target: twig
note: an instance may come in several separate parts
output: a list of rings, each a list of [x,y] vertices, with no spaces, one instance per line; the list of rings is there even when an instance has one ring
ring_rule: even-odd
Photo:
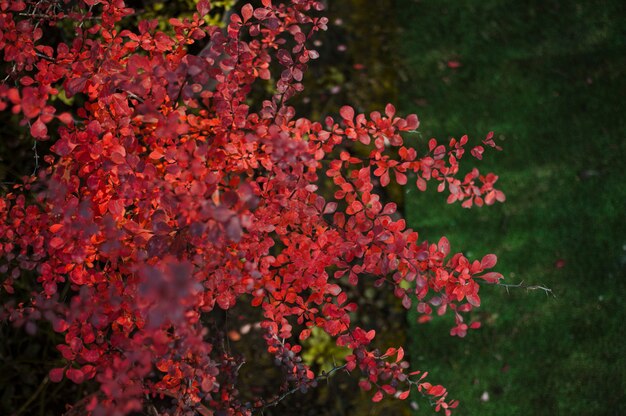
[[[550,295],[556,298],[556,296],[553,292],[553,290],[544,286],[538,285],[524,285],[524,281],[519,282],[521,283],[515,284],[511,284],[497,283],[497,285],[505,288],[508,294],[509,292],[509,288],[522,288],[528,291],[533,290],[543,290],[548,297]]]
[[[44,389],[49,381],[49,380],[48,376],[45,376],[35,392],[31,396],[13,415],[13,416],[17,416],[23,413],[30,405],[39,395]]]
[[[35,165],[34,170],[32,174],[34,177],[37,173],[39,168],[39,159],[40,157],[37,150],[37,141],[35,138],[32,149],[34,152]]]
[[[295,393],[300,390],[300,387],[296,387],[284,393],[279,397],[264,405],[262,408],[255,410],[255,412],[262,412],[266,409],[270,407],[275,407],[283,400],[290,395]],[[334,373],[347,367],[347,364],[344,364],[338,367],[334,367],[328,372],[321,371],[323,373],[314,379],[317,382],[325,379],[328,380]]]

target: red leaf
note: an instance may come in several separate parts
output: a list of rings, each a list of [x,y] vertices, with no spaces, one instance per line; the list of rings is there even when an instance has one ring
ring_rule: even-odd
[[[396,362],[398,362],[402,360],[404,356],[404,351],[402,347],[398,348],[398,353],[396,358]]]
[[[372,401],[375,402],[379,402],[381,401],[383,397],[383,393],[379,390],[380,391],[377,391],[375,395],[372,397]]]
[[[206,0],[203,0],[199,1],[196,7],[198,12],[200,16],[204,16],[208,14],[210,11],[210,2]]]
[[[349,106],[345,106],[341,107],[340,112],[341,117],[345,120],[352,121],[354,118],[355,113],[353,108]]]
[[[78,78],[74,78],[67,81],[66,86],[66,95],[68,98],[78,93],[82,92],[85,87],[88,78],[80,77]]]
[[[408,391],[400,392],[402,393],[398,394],[397,398],[401,400],[405,400],[409,396],[410,392],[410,390],[406,390]]]
[[[438,247],[439,251],[445,255],[448,255],[450,251],[450,245],[448,239],[444,236],[443,238],[442,236],[438,243]]]
[[[427,184],[425,180],[421,177],[418,177],[417,182],[416,180],[416,185],[419,190],[423,192],[424,191],[427,189]]]
[[[107,206],[109,211],[113,216],[118,217],[124,215],[125,209],[123,201],[122,201],[118,199],[113,200],[113,199],[108,202]]]
[[[38,118],[31,126],[30,131],[32,136],[35,138],[41,139],[46,137],[47,135],[47,129],[46,125],[42,122],[40,118]]]
[[[482,159],[482,155],[484,151],[484,148],[481,146],[477,146],[473,148],[472,147],[471,153],[474,157],[480,160]]]
[[[65,368],[54,368],[50,370],[49,375],[50,381],[56,383],[60,382],[63,378],[64,372],[65,372]]]
[[[474,293],[471,293],[466,295],[466,298],[471,305],[475,307],[479,307],[480,305],[480,299],[478,295]]]
[[[428,389],[428,394],[435,396],[440,396],[444,394],[445,390],[446,389],[442,386],[440,385],[436,385],[431,387]]]
[[[358,382],[360,388],[365,391],[369,391],[371,388],[372,387],[370,382],[368,380],[364,379],[363,379]]]
[[[381,387],[385,392],[385,393],[390,394],[390,395],[395,393],[396,391],[396,389],[390,385],[386,384]]]
[[[36,89],[32,87],[27,87],[22,90],[22,97],[20,102],[22,111],[24,115],[28,118],[35,118],[40,114],[41,110],[41,104],[39,98],[38,100]]]
[[[310,337],[311,333],[311,330],[309,329],[304,329],[299,335],[299,340],[302,341],[303,341]]]
[[[385,108],[385,113],[389,118],[393,118],[394,114],[395,116],[396,111],[395,107],[391,104],[387,104]]]
[[[396,182],[400,185],[406,185],[407,181],[407,176],[403,173],[400,172],[396,170],[395,173],[396,178]]]
[[[497,261],[497,256],[493,254],[486,254],[481,261],[481,265],[483,269],[488,269],[492,268],[496,265]]]
[[[479,276],[478,277],[483,279],[490,283],[497,283],[500,279],[504,279],[503,278],[502,274],[494,272],[490,272],[483,275]]]
[[[415,130],[417,129],[419,125],[419,120],[416,114],[410,114],[406,119],[407,123],[406,128],[408,130]]]
[[[390,182],[390,177],[387,169],[385,171],[380,178],[380,182],[381,186],[386,187]]]
[[[72,123],[73,122],[73,118],[71,114],[66,112],[59,114],[57,117],[63,124],[68,125]]]
[[[64,242],[64,241],[62,238],[58,237],[53,237],[50,241],[50,247],[54,249],[58,249],[63,246]]]
[[[241,10],[243,21],[244,23],[248,21],[253,15],[253,10],[254,12],[253,6],[248,3],[243,6]]]
[[[385,205],[381,214],[388,215],[395,213],[397,210],[397,204],[390,202]]]
[[[84,378],[84,373],[80,370],[71,368],[67,370],[66,375],[70,380],[77,384],[79,384],[83,382],[85,377]]]
[[[323,214],[330,214],[334,213],[337,209],[338,204],[335,202],[330,202],[328,203],[327,203],[324,209]]]
[[[392,347],[391,347],[387,349],[383,355],[384,356],[388,357],[396,353],[397,349]]]

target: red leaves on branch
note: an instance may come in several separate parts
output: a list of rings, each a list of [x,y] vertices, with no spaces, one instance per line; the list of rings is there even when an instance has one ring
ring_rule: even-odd
[[[287,100],[303,88],[301,82],[308,61],[319,55],[307,45],[317,31],[326,29],[327,18],[312,16],[323,7],[318,1],[302,0],[278,4],[266,0],[257,8],[245,3],[223,31],[204,22],[211,3],[198,1],[197,12],[191,19],[170,19],[171,34],[158,31],[156,22],[139,22],[138,27],[117,31],[124,17],[134,13],[121,0],[81,1],[50,9],[48,2],[0,2],[0,55],[11,70],[0,87],[0,109],[20,116],[34,140],[52,139],[51,151],[39,173],[0,198],[0,265],[4,291],[12,300],[15,279],[30,279],[35,292],[29,304],[6,303],[2,317],[32,329],[36,320],[48,319],[65,340],[57,348],[66,365],[49,370],[50,381],[59,382],[65,377],[77,384],[94,379],[101,391],[89,404],[90,412],[127,414],[141,409],[143,400],[167,396],[173,399],[177,410],[245,414],[272,404],[274,399],[262,396],[245,403],[238,395],[237,372],[246,357],[235,357],[220,347],[229,330],[206,326],[207,319],[246,302],[259,311],[267,351],[284,371],[285,382],[278,396],[295,387],[314,387],[317,377],[301,359],[302,342],[316,325],[352,352],[346,359],[346,371],[361,370],[361,388],[374,390],[374,402],[389,394],[406,400],[412,386],[435,399],[436,407],[448,413],[458,403],[447,401],[445,388],[412,378],[402,348],[390,348],[382,356],[374,347],[376,331],[355,326],[350,315],[358,311],[358,299],[349,299],[356,284],[389,285],[407,309],[415,302],[422,322],[451,310],[456,322],[451,335],[464,336],[469,328],[462,317],[480,304],[478,278],[495,284],[503,275],[485,271],[496,266],[494,254],[475,262],[452,250],[445,236],[436,245],[418,241],[418,234],[393,217],[397,205],[383,203],[375,185],[406,184],[411,174],[422,191],[430,179],[465,207],[504,201],[504,194],[493,186],[499,177],[474,170],[459,178],[460,162],[469,138],[451,139],[447,146],[431,138],[426,149],[411,148],[406,137],[420,125],[417,116],[398,117],[394,106],[365,115],[346,105],[339,110],[340,121],[328,117],[323,124],[296,117]],[[270,79],[274,72],[276,94],[249,108],[252,84]],[[46,44],[59,36],[43,37],[42,24],[72,27],[70,43]],[[60,93],[77,101],[55,117]],[[186,47],[203,39],[208,43],[198,55],[189,54]],[[369,147],[366,158],[351,152],[350,142]],[[335,187],[329,194],[318,191],[327,176]],[[478,145],[469,152],[480,160],[485,149]],[[481,144],[497,149],[491,132]]]

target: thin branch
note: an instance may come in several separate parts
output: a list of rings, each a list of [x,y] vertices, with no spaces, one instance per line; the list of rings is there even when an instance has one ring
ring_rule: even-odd
[[[34,143],[32,149],[34,152],[35,165],[34,170],[32,174],[32,176],[35,176],[37,174],[39,167],[39,159],[40,157],[37,150],[37,141],[35,138]]]
[[[36,56],[40,57],[41,58],[50,62],[56,63],[56,60],[51,57],[50,57],[39,52],[35,52]]]
[[[497,285],[505,288],[508,294],[509,292],[509,288],[520,288],[528,290],[526,291],[535,290],[543,290],[548,297],[550,295],[556,298],[556,296],[551,288],[548,288],[544,286],[538,285],[525,285],[523,280],[519,284],[511,284],[497,283]]]
[[[290,395],[295,393],[299,391],[301,387],[295,387],[287,391],[277,398],[266,404],[261,408],[254,411],[255,412],[262,412],[266,409],[270,407],[275,407],[283,400]],[[338,371],[347,368],[347,363],[342,365],[333,367],[329,372],[322,371],[322,374],[315,378],[314,381],[318,382],[322,380],[329,380],[332,375]]]
[[[23,413],[39,395],[44,389],[48,383],[50,379],[46,375],[40,384],[37,389],[31,396],[17,411],[13,416],[17,416]]]

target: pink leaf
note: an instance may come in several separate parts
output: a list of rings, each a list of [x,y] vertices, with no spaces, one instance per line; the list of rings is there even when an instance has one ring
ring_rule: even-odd
[[[393,118],[394,114],[395,116],[396,111],[395,107],[391,104],[387,104],[385,108],[385,113],[389,118]]]
[[[390,178],[389,174],[387,170],[385,170],[385,171],[380,178],[380,182],[383,187],[386,187],[390,182]]]
[[[442,236],[438,243],[438,248],[441,253],[445,255],[448,255],[450,251],[450,245],[448,239],[444,236],[443,238]]]
[[[57,117],[63,124],[68,125],[72,123],[73,122],[73,118],[71,114],[66,112],[59,114]]]
[[[488,269],[492,268],[496,265],[497,261],[497,256],[493,254],[486,254],[481,261],[481,265],[483,269]]]
[[[419,121],[417,115],[413,114],[410,114],[406,119],[407,123],[406,128],[408,130],[415,130],[417,129],[419,125]]]
[[[379,390],[372,398],[372,401],[375,402],[379,402],[381,401],[383,397],[383,393]]]
[[[477,277],[481,278],[490,283],[497,283],[500,279],[504,279],[503,278],[502,274],[495,272],[490,272],[483,275]]]
[[[475,307],[479,307],[480,305],[480,299],[478,295],[473,293],[471,293],[466,295],[466,298],[471,305]]]
[[[40,118],[38,118],[31,126],[30,130],[31,134],[34,138],[42,139],[46,137],[48,132],[47,129],[46,125],[42,122]]]
[[[407,176],[403,173],[400,172],[396,170],[395,173],[396,178],[396,182],[400,185],[406,185],[407,181]]]
[[[341,107],[340,112],[341,117],[345,120],[352,121],[354,118],[355,113],[353,108],[349,106],[345,106]]]
[[[419,190],[423,192],[424,191],[425,191],[427,187],[427,183],[426,182],[423,178],[419,177],[418,178],[416,182],[416,185]]]
[[[390,395],[395,393],[396,389],[390,385],[386,384],[387,385],[383,385],[382,388],[385,392],[385,393],[390,394]]]
[[[254,10],[252,5],[248,3],[249,4],[245,4],[242,8],[241,11],[244,23],[248,21],[253,15],[253,12]]]
[[[403,392],[399,394],[398,394],[397,398],[401,400],[403,400],[407,399],[410,393],[410,391],[408,390]]]
[[[327,203],[324,209],[323,214],[330,214],[334,213],[337,209],[338,204],[335,202],[330,202],[328,203]]]

